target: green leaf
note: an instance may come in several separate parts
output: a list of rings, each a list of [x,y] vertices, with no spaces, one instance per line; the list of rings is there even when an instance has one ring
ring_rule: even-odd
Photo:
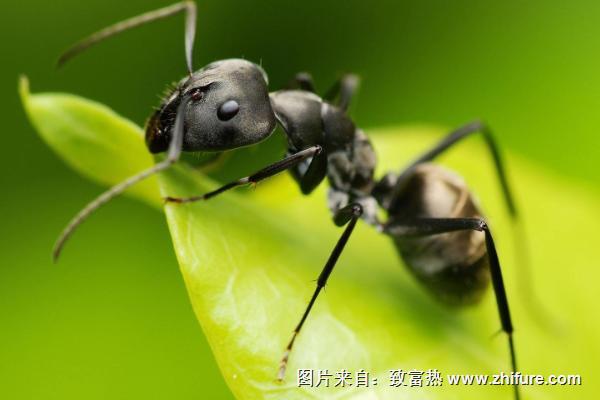
[[[325,184],[310,197],[302,197],[290,178],[284,174],[260,184],[256,190],[236,190],[204,203],[165,206],[165,210],[180,267],[193,307],[228,385],[238,398],[345,398],[512,399],[510,386],[450,386],[445,374],[471,373],[494,374],[509,370],[506,337],[491,335],[500,328],[492,291],[476,307],[451,311],[430,298],[403,266],[389,239],[360,223],[294,346],[285,383],[278,383],[275,378],[283,350],[314,289],[314,282],[341,231],[332,224],[325,203]],[[452,150],[439,161],[459,171],[479,195],[497,240],[515,328],[515,338],[520,369],[527,374],[581,374],[582,386],[523,386],[523,399],[592,398],[600,386],[593,376],[600,353],[597,338],[599,323],[595,295],[600,267],[592,253],[597,235],[589,221],[600,221],[600,193],[557,176],[510,153],[507,160],[528,241],[531,266],[512,245],[520,241],[503,206],[491,162],[482,142],[474,138]],[[140,130],[100,104],[66,94],[30,94],[23,79],[20,93],[33,124],[53,149],[78,171],[103,184],[113,184],[150,164],[150,158],[145,152]],[[380,158],[379,173],[398,169],[437,139],[445,130],[436,127],[416,126],[379,129],[370,133]],[[295,371],[299,368],[357,371],[364,368],[379,384],[366,388],[297,388]],[[215,187],[216,183],[184,164],[159,176],[161,195],[181,196],[198,194]],[[439,369],[444,380],[442,387],[389,387],[389,369],[422,370]],[[160,206],[152,181],[129,193],[155,206]]]
[[[20,79],[19,90],[26,112],[37,131],[50,147],[56,152],[74,169],[91,180],[104,185],[110,185],[119,182],[143,169],[152,165],[153,160],[143,144],[143,131],[134,123],[118,115],[109,108],[97,102],[63,93],[49,93],[30,95],[28,79],[24,76]],[[153,177],[137,185],[129,190],[129,194],[151,204],[160,205],[158,194],[156,178]]]

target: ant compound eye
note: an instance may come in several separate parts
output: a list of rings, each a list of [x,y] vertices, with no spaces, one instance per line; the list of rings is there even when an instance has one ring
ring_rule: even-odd
[[[204,92],[200,89],[199,88],[192,90],[190,94],[191,98],[193,101],[197,101],[201,100],[204,96]]]
[[[217,115],[220,120],[225,121],[229,120],[237,114],[239,110],[239,104],[234,100],[228,100],[220,106],[218,110]]]

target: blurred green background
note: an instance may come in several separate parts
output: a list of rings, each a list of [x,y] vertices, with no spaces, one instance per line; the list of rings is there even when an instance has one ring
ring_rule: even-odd
[[[184,75],[182,17],[139,29],[100,46],[58,72],[53,65],[63,48],[85,35],[118,20],[171,3],[164,1],[62,1],[58,3],[37,1],[3,4],[0,20],[2,59],[0,76],[4,146],[1,178],[0,305],[0,397],[15,399],[231,398],[193,314],[176,263],[163,216],[133,200],[120,198],[88,222],[74,238],[59,265],[50,263],[50,250],[57,233],[74,213],[100,189],[72,172],[37,137],[21,110],[16,89],[18,73],[29,75],[33,91],[70,91],[105,103],[142,125],[166,85]],[[270,76],[272,89],[281,87],[299,70],[311,71],[322,91],[342,72],[351,71],[361,75],[364,83],[352,110],[357,123],[365,128],[422,121],[454,127],[480,116],[490,122],[504,148],[535,161],[581,185],[598,187],[600,124],[600,3],[592,1],[473,2],[465,1],[268,1],[200,0],[195,66],[217,59],[240,56],[262,64]]]

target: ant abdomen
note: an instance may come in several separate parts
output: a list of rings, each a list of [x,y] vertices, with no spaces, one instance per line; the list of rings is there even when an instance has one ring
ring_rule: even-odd
[[[476,230],[461,230],[431,235],[391,235],[402,258],[411,271],[437,299],[447,304],[457,306],[475,303],[480,299],[489,283],[489,266],[484,235]],[[389,211],[390,215],[389,223],[425,218],[481,218],[481,214],[471,194],[463,180],[455,174],[435,164],[425,163],[416,167],[403,183],[403,188]]]

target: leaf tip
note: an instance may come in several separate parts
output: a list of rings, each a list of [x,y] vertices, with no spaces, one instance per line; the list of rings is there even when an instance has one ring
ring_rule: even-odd
[[[23,100],[29,95],[30,91],[29,79],[28,78],[25,74],[21,74],[19,77],[18,85],[18,89],[21,99]]]
[[[21,101],[27,113],[29,113],[30,86],[28,77],[24,74],[20,74],[18,82],[18,90]]]

